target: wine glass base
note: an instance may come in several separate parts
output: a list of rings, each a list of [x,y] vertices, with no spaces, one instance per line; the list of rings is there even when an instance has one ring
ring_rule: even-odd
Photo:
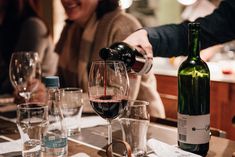
[[[67,129],[67,135],[70,136],[75,136],[79,134],[80,134],[81,130],[81,128],[75,128],[73,129]]]

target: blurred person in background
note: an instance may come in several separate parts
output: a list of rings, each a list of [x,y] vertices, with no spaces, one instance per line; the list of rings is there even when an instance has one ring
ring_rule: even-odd
[[[56,51],[59,55],[58,71],[57,72],[60,78],[62,87],[78,87],[83,89],[83,91],[87,92],[88,76],[89,68],[93,60],[99,60],[99,50],[104,47],[109,47],[113,42],[121,41],[131,33],[141,27],[140,23],[133,17],[121,10],[119,6],[119,0],[61,0],[63,6],[68,17],[60,38],[56,46]],[[152,72],[151,74],[140,76],[133,74],[129,74],[130,82],[130,99],[136,99],[150,101],[150,111],[151,115],[165,118],[165,113],[163,105],[159,95],[156,89],[156,80],[154,75]]]
[[[51,36],[47,26],[40,16],[40,0],[0,0],[0,94],[12,94],[13,90],[12,86],[9,79],[9,65],[12,52],[21,51],[31,51],[38,52],[41,63],[42,71],[42,75],[51,75],[55,74],[57,65],[58,55],[54,52],[54,48]],[[38,90],[41,91],[41,89]]]
[[[200,17],[204,17],[210,14],[216,9],[216,5],[209,0],[197,0],[197,1],[190,5],[186,5],[181,15],[182,20],[185,21],[193,21]],[[221,47],[221,45],[218,45],[211,47],[202,51],[201,51],[200,55],[203,60],[205,61],[209,61],[212,56],[213,58],[214,53],[220,51]],[[172,63],[177,69],[181,64],[184,60],[185,60],[186,56],[177,56],[179,57],[174,57],[170,58],[170,63]]]
[[[139,30],[127,37],[124,41],[125,42],[140,49],[142,49],[146,51],[149,57],[155,56],[170,57],[174,56],[187,55],[187,49],[188,51],[187,44],[188,38],[187,34],[188,26],[188,20],[179,24],[172,24],[164,25],[157,27],[148,27]],[[219,44],[230,41],[235,39],[235,22],[234,18],[235,14],[235,0],[223,0],[215,11],[209,15],[202,18],[197,19],[194,21],[200,23],[201,29],[201,45],[202,49],[207,48],[214,45]]]
[[[200,17],[205,17],[207,15],[211,14],[214,10],[216,7],[217,6],[213,4],[213,3],[208,0],[197,0],[196,2],[190,5],[187,5],[184,9],[181,15],[182,19],[182,20],[186,20],[193,21]]]

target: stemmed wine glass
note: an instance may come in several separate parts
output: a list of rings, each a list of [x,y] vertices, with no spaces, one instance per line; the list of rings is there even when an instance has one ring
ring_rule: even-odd
[[[108,121],[109,122],[108,129],[108,144],[112,143],[112,134],[111,121],[119,116],[127,105],[127,102],[129,90],[129,79],[127,73],[126,68],[123,62],[119,61],[94,61],[91,66],[90,73],[89,71],[88,91],[90,102],[92,107],[97,114]]]
[[[14,87],[19,93],[20,96],[24,98],[25,102],[28,102],[31,97],[32,92],[36,90],[38,86],[41,79],[41,70],[38,53],[34,52],[14,52],[11,56],[10,64],[9,69],[9,75],[11,82]]]

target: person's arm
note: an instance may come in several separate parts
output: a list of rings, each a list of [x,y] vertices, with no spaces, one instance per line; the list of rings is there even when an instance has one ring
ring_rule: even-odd
[[[218,7],[212,14],[207,16],[204,18],[200,18],[195,21],[199,22],[201,26],[201,37],[202,49],[206,48],[213,45],[231,40],[235,38],[235,19],[234,21],[235,13],[235,0],[225,0],[220,3],[222,4]],[[154,56],[161,56],[166,57],[183,55],[187,55],[187,23],[167,25],[158,27],[150,28],[145,28],[148,33],[148,38],[153,48]]]
[[[17,44],[15,49],[21,51],[35,51],[39,53],[40,57],[44,55],[44,50],[46,45],[45,43],[45,39],[47,39],[48,33],[47,34],[47,29],[44,23],[39,19],[35,17],[33,17],[24,21],[24,22],[21,26],[20,32]]]
[[[203,49],[211,46],[217,44],[226,42],[235,39],[235,1],[233,0],[225,0],[221,2],[221,4],[218,9],[215,10],[212,14],[207,16],[204,18],[200,18],[196,20],[197,22],[201,23],[201,27],[202,31],[201,35],[202,43],[202,47]]]
[[[124,41],[135,47],[140,47],[146,51],[150,57],[152,52],[154,56],[169,57],[174,56],[187,55],[187,22],[179,24],[175,24],[165,25],[158,27],[148,27],[139,30],[133,33],[124,40]],[[218,9],[217,9],[210,15],[204,18],[200,18],[195,21],[201,23],[201,31],[202,49],[206,48],[210,46],[228,41],[235,39],[235,19],[234,21],[235,13],[235,0],[225,0],[221,2],[221,4]]]
[[[35,17],[26,20],[22,25],[15,51],[34,51],[39,53],[39,57],[42,65],[42,71],[43,75],[52,75],[56,73],[57,62],[58,58],[57,54],[54,51],[54,46],[51,38],[46,26],[43,22],[43,21]]]
[[[184,23],[177,25],[178,24],[174,24],[166,25],[162,26],[153,28],[143,28],[147,31],[148,35],[148,39],[150,42],[152,46],[153,52],[153,56],[169,57],[174,56],[186,55],[187,53],[187,24],[185,23]]]

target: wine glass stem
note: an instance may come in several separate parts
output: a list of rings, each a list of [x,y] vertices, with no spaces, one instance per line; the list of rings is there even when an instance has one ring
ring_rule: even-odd
[[[28,103],[31,97],[31,94],[28,94],[24,96],[25,103]]]
[[[109,123],[108,128],[108,145],[112,143],[112,129],[111,120],[108,120]]]
[[[25,99],[25,103],[28,103],[30,99],[29,97],[25,98],[27,97],[23,98]]]
[[[19,95],[24,98],[25,103],[28,103],[31,97],[31,93],[29,92],[20,92]]]

